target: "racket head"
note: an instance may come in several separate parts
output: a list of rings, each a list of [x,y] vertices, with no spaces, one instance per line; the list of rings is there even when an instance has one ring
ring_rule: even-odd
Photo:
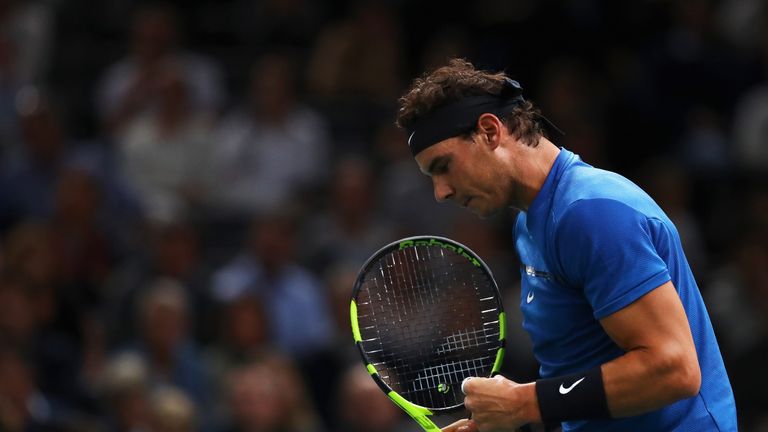
[[[371,256],[361,269],[354,286],[350,311],[354,339],[369,372],[382,390],[408,412],[403,402],[430,413],[446,413],[462,409],[464,396],[460,389],[463,379],[470,376],[493,376],[500,368],[504,353],[506,330],[506,320],[498,288],[489,268],[471,249],[450,239],[434,236],[419,236],[405,238],[388,244]]]

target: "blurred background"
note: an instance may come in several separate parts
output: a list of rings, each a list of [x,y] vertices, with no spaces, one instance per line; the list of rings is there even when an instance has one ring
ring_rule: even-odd
[[[435,1],[191,0],[175,3],[149,3],[130,0],[0,0],[0,431],[400,432],[421,430],[386,399],[361,366],[347,323],[349,298],[356,273],[369,254],[398,237],[420,234],[446,235],[470,246],[489,263],[507,300],[511,342],[503,374],[522,381],[537,377],[527,336],[520,332],[518,265],[510,240],[514,212],[484,221],[434,202],[429,179],[420,174],[399,131],[393,126],[397,99],[414,77],[458,55],[485,69],[503,70],[523,84],[527,96],[567,135],[556,143],[576,152],[588,163],[622,173],[646,189],[675,221],[710,311],[736,394],[741,431],[767,431],[768,341],[768,4],[763,0],[481,0],[451,4]]]

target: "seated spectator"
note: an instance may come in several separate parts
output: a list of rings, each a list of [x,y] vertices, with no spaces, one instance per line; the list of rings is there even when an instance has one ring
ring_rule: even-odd
[[[179,281],[184,288],[189,311],[194,319],[189,322],[191,332],[196,341],[203,343],[215,336],[215,330],[207,322],[213,311],[208,292],[210,272],[204,259],[200,236],[197,227],[188,220],[176,220],[166,223],[151,223],[145,226],[145,230],[137,243],[137,252],[113,267],[105,290],[108,296],[105,314],[109,342],[113,347],[136,337],[136,331],[140,328],[136,322],[138,317],[135,313],[138,302],[157,278],[166,277]]]
[[[104,300],[103,286],[116,256],[111,239],[102,223],[103,217],[107,215],[103,210],[102,189],[96,178],[86,170],[72,167],[63,169],[59,177],[55,191],[53,213],[50,220],[50,224],[54,250],[61,261],[61,282],[67,286],[67,290],[75,297],[82,310],[95,313],[101,306]]]
[[[85,395],[80,383],[82,364],[82,354],[85,347],[84,327],[86,322],[76,295],[62,282],[61,259],[55,252],[53,235],[49,226],[45,224],[25,223],[15,227],[6,238],[3,275],[1,284],[5,299],[2,306],[5,343],[10,343],[30,358],[43,392],[68,404],[78,404]]]
[[[224,431],[228,432],[321,432],[323,429],[318,421],[307,395],[305,387],[298,372],[288,359],[275,357],[246,365],[232,372],[228,377],[227,382],[231,419],[231,426]]]
[[[339,160],[335,165],[327,207],[307,221],[303,235],[304,241],[303,253],[312,266],[319,271],[330,268],[339,263],[347,263],[357,266],[362,265],[372,253],[387,243],[396,240],[395,228],[379,215],[377,205],[378,189],[377,178],[370,163],[361,157],[349,156]]]
[[[219,305],[217,316],[217,337],[207,353],[207,366],[217,387],[216,392],[216,401],[213,409],[218,418],[226,417],[226,377],[234,370],[273,353],[269,340],[269,332],[266,313],[260,299],[250,293],[242,293],[242,295],[226,301]]]
[[[392,8],[387,3],[374,1],[364,1],[353,4],[351,10],[346,18],[324,28],[318,38],[310,59],[309,72],[309,83],[314,95],[323,100],[357,99],[370,103],[388,105],[395,100],[401,85],[401,30]]]
[[[149,422],[150,426],[149,430],[153,432],[192,432],[197,430],[195,426],[195,415],[196,413],[194,405],[184,393],[172,387],[163,387],[153,391],[150,397],[150,411]]]
[[[21,143],[19,152],[15,158],[5,159],[0,167],[0,229],[5,229],[23,219],[30,218],[44,219],[52,215],[55,191],[59,173],[67,158],[67,143],[59,115],[48,101],[44,101],[38,90],[30,90],[25,99],[20,101],[20,108],[18,112]]]
[[[26,87],[42,84],[47,76],[52,56],[53,38],[55,33],[53,24],[54,14],[54,5],[47,2],[34,2],[11,0],[0,1],[0,154],[3,158],[12,157],[18,150],[18,117],[16,107],[17,97]]]
[[[340,432],[356,432],[360,431],[375,432],[397,432],[405,430],[412,430],[411,426],[401,410],[384,394],[361,363],[352,365],[346,369],[340,381],[335,405],[337,409],[337,423],[334,430]]]
[[[141,335],[139,340],[125,352],[139,354],[147,366],[150,390],[160,386],[171,385],[185,392],[203,414],[211,402],[211,391],[209,377],[202,358],[196,346],[188,335],[188,312],[184,288],[177,281],[170,279],[157,279],[139,302],[137,313],[140,317]],[[201,415],[200,422],[201,430],[210,430],[211,425],[205,415]]]
[[[169,63],[178,67],[181,80],[189,85],[189,102],[191,110],[196,113],[215,114],[221,107],[223,96],[220,67],[212,60],[200,55],[186,51],[179,47],[180,32],[177,12],[166,5],[149,4],[138,7],[133,20],[129,54],[109,67],[102,78],[98,90],[97,108],[107,129],[111,131],[119,130],[138,116],[156,108],[161,99],[161,89],[166,85],[163,71]]]
[[[320,32],[311,50],[307,72],[308,87],[314,101],[328,117],[332,127],[336,148],[341,152],[351,151],[370,141],[376,125],[382,121],[392,122],[394,104],[402,87],[403,59],[408,56],[403,51],[401,28],[391,3],[376,1],[351,2],[345,17],[324,27]]]
[[[302,373],[308,379],[307,384],[317,406],[325,399],[328,381],[333,381],[335,358],[332,349],[335,333],[325,288],[315,274],[296,262],[297,225],[293,217],[280,213],[274,213],[259,218],[254,222],[249,243],[243,251],[213,276],[212,295],[220,304],[245,295],[253,295],[264,304],[269,332],[269,343],[275,350],[288,356],[296,362]]]
[[[273,211],[293,199],[296,194],[316,186],[325,178],[329,156],[328,130],[324,120],[313,110],[305,105],[299,94],[297,71],[295,61],[288,54],[268,54],[256,61],[252,68],[251,81],[246,104],[223,119],[219,127],[213,159],[216,169],[215,186],[208,198],[214,212],[226,216],[241,218],[256,213]]]
[[[34,368],[30,367],[28,362],[18,351],[5,347],[0,347],[0,430],[7,431],[38,431],[51,430],[57,426],[54,412],[50,402],[37,387]]]
[[[140,356],[134,353],[124,353],[115,356],[108,361],[104,369],[101,379],[101,393],[104,397],[106,417],[105,421],[107,429],[119,432],[133,432],[139,430],[145,430],[149,424],[149,377],[146,363]]]
[[[61,177],[66,173],[77,172],[89,178],[84,181],[105,192],[99,201],[99,223],[112,233],[124,229],[136,220],[137,214],[135,202],[112,168],[109,154],[96,144],[72,139],[63,122],[62,114],[54,102],[36,87],[27,87],[17,98],[15,107],[19,120],[20,141],[18,152],[2,160],[0,164],[0,232],[25,219],[48,220],[53,217]],[[122,243],[116,241],[116,247],[121,247]],[[120,237],[115,235],[115,241]]]
[[[296,262],[296,223],[292,218],[281,213],[275,213],[255,219],[248,243],[232,261],[216,272],[213,277],[212,297],[223,304],[248,294],[260,299],[266,311],[270,341],[276,349],[295,358],[310,357],[327,349],[333,337],[333,329],[324,288],[314,274]]]
[[[186,215],[188,211],[198,205],[209,182],[209,153],[212,145],[209,119],[196,112],[191,102],[191,89],[178,65],[174,63],[164,63],[164,67],[157,69],[153,75],[157,85],[152,94],[156,101],[155,109],[140,114],[125,122],[116,135],[119,167],[128,184],[132,187],[140,202],[148,219],[164,222]]]

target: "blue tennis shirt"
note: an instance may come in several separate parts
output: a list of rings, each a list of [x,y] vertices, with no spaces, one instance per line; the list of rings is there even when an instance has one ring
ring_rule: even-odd
[[[532,339],[534,354],[540,365],[540,376],[546,378],[586,371],[620,356],[624,353],[608,336],[598,321],[622,309],[650,291],[671,280],[679,295],[687,315],[698,356],[702,376],[700,394],[655,411],[632,417],[609,420],[565,422],[563,431],[737,431],[735,404],[732,391],[710,320],[698,288],[683,252],[678,232],[673,224],[652,198],[630,181],[620,175],[590,166],[569,150],[562,149],[540,191],[527,211],[519,213],[514,230],[515,243],[521,262],[521,308],[524,318],[524,327]]]

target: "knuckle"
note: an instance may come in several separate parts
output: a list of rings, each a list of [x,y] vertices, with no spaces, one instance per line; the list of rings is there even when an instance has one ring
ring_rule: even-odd
[[[474,400],[468,397],[466,397],[464,401],[464,405],[466,409],[472,411],[474,407],[475,409]]]

